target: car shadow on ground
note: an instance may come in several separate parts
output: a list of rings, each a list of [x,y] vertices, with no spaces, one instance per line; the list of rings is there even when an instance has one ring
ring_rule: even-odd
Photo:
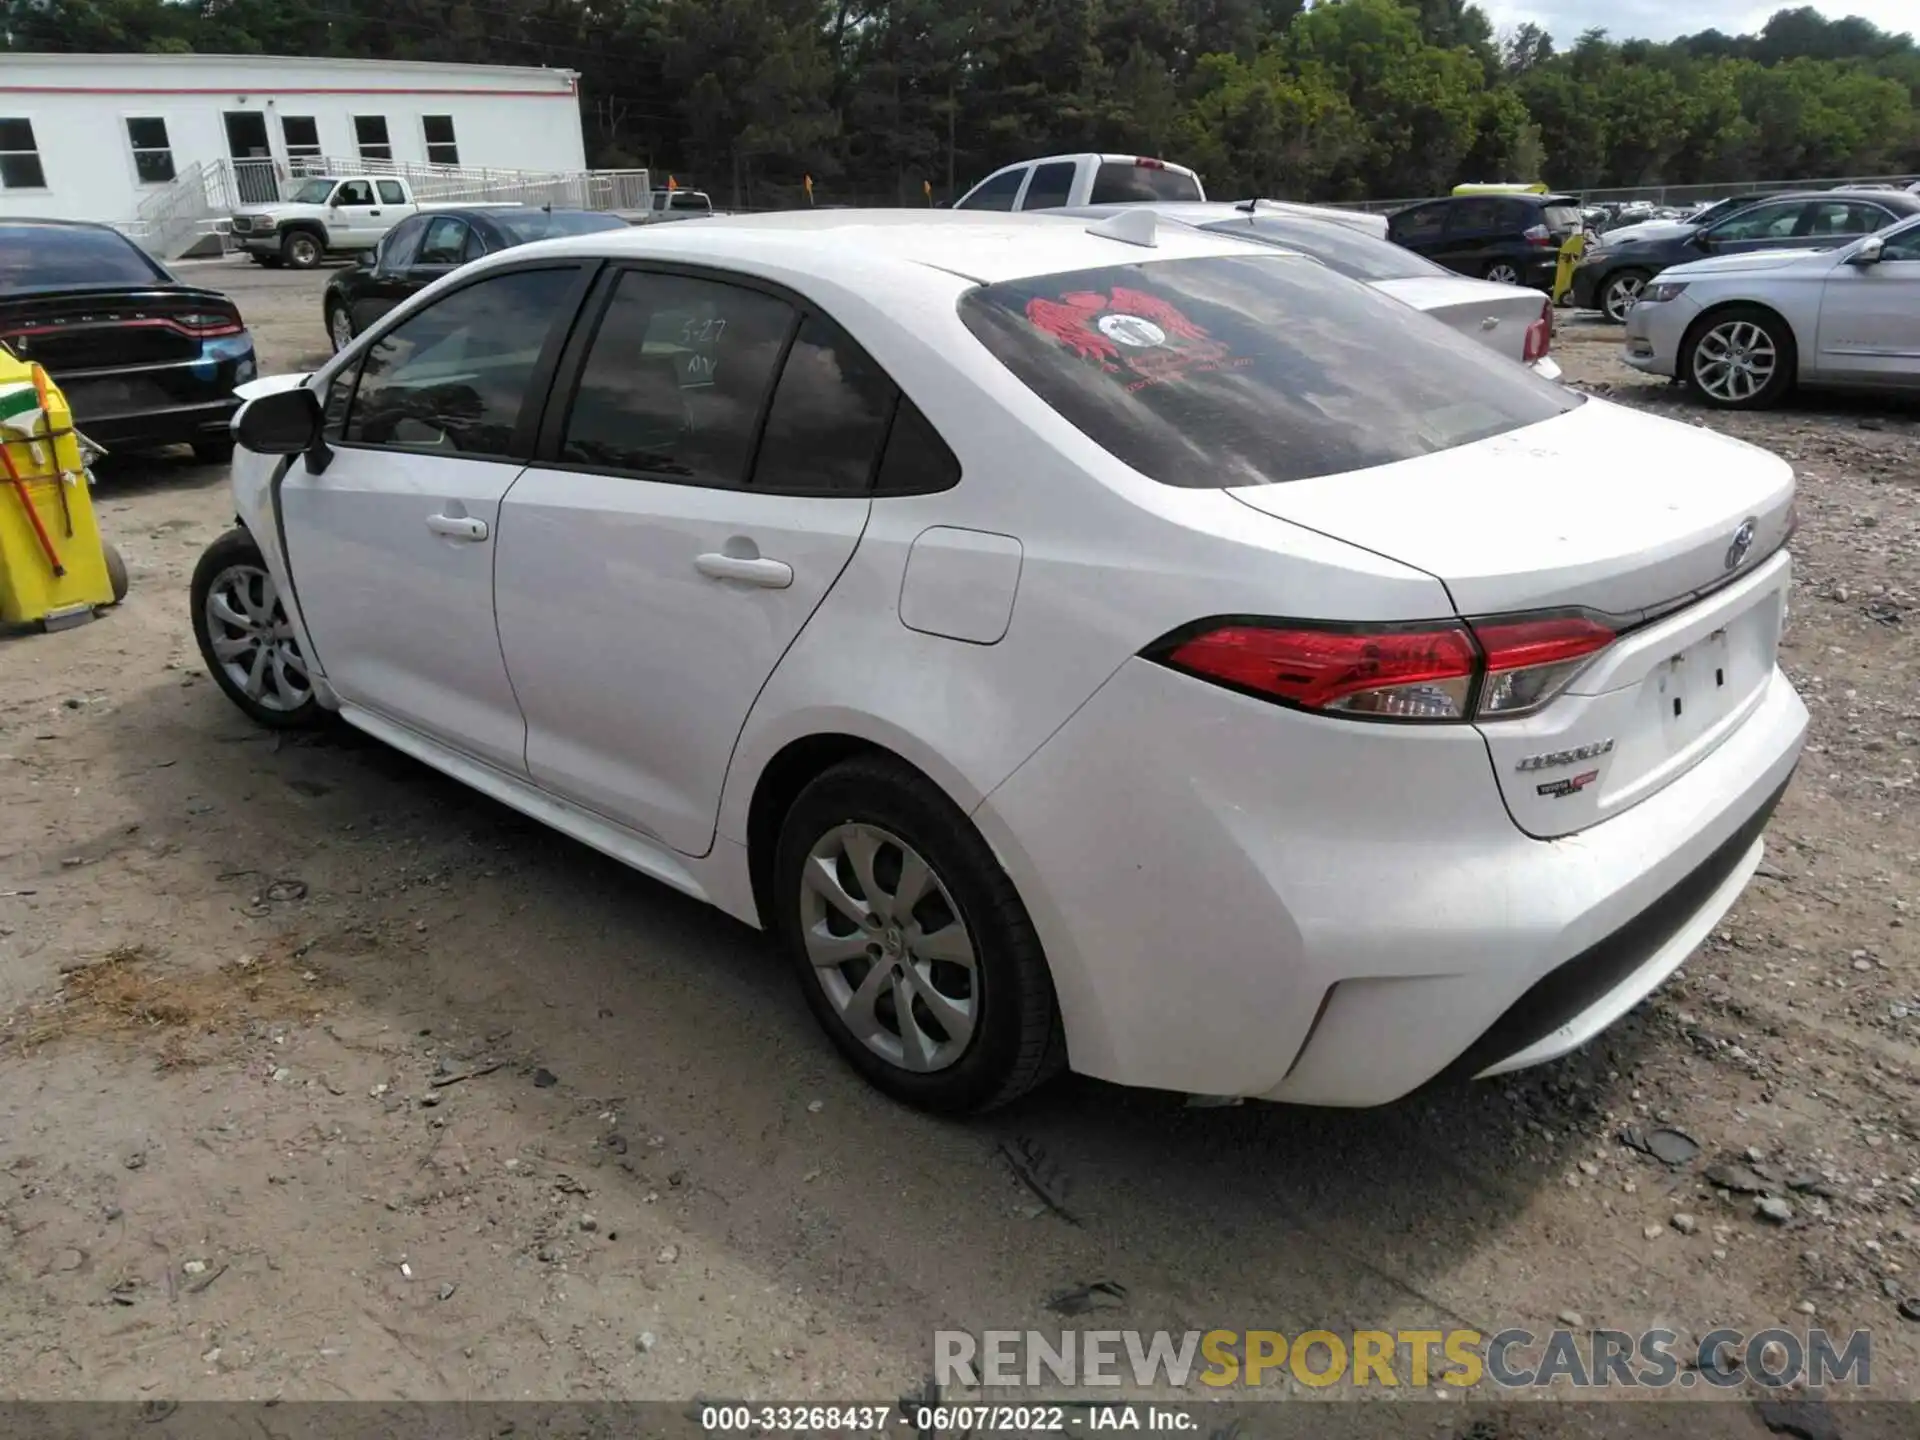
[[[303,898],[261,922],[308,947],[302,952],[403,1034],[463,1012],[472,1029],[503,1028],[598,1109],[615,1097],[705,1147],[702,1170],[732,1195],[712,1221],[717,1244],[757,1214],[773,1229],[813,1217],[792,1243],[818,1250],[823,1224],[849,1265],[877,1242],[874,1177],[885,1177],[885,1206],[915,1217],[909,1231],[976,1237],[913,1259],[915,1282],[954,1314],[1044,1318],[1035,1307],[1065,1282],[1116,1279],[1131,1291],[1129,1324],[1205,1325],[1232,1315],[1285,1330],[1396,1317],[1479,1327],[1513,1321],[1512,1297],[1464,1301],[1447,1277],[1478,1252],[1492,1251],[1534,1197],[1611,1137],[1645,1030],[1635,1017],[1573,1059],[1504,1081],[1446,1087],[1373,1111],[1334,1111],[1263,1105],[1195,1109],[1181,1097],[1066,1077],[1004,1112],[953,1123],[905,1111],[864,1086],[833,1054],[767,939],[345,728],[296,737],[253,729],[206,680],[130,695],[112,719],[127,771],[148,770],[139,790],[145,843],[165,842],[243,911],[271,877],[298,877]],[[216,811],[227,824],[211,830],[196,819]]]

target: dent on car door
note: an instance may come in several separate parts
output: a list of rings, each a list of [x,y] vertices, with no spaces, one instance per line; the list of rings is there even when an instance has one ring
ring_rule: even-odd
[[[868,518],[871,479],[896,401],[891,383],[837,325],[780,295],[713,277],[628,270],[608,277],[597,331],[575,340],[555,389],[572,397],[550,407],[540,454],[504,505],[494,593],[502,651],[526,716],[528,769],[537,783],[687,854],[709,850],[731,751],[756,695],[851,558]]]
[[[404,318],[366,348],[361,362],[334,377],[326,400],[329,448],[319,469],[311,458],[293,461],[281,485],[280,502],[295,589],[318,659],[342,700],[511,772],[523,772],[525,727],[508,681],[493,621],[492,575],[501,501],[531,450],[545,384],[586,282],[584,266],[571,263],[493,273]]]

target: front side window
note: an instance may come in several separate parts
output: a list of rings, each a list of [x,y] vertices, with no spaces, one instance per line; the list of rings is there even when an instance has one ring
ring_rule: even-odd
[[[421,118],[429,163],[450,166],[458,165],[459,161],[453,118],[448,115],[426,115]]]
[[[992,284],[969,292],[960,303],[960,317],[982,344],[1055,411],[1120,460],[1163,484],[1202,488],[1278,483],[1372,467],[1443,451],[1553,418],[1583,403],[1583,397],[1541,379],[1492,350],[1365,286],[1330,277],[1323,266],[1296,257],[1266,255],[1148,262]]]
[[[366,161],[391,161],[392,153],[386,117],[382,116],[356,116],[353,120],[359,156]]]
[[[317,178],[307,180],[294,189],[287,197],[289,203],[317,205],[327,203],[335,192],[335,183],[332,179]]]
[[[1883,262],[1902,261],[1920,261],[1920,224],[1907,226],[1896,234],[1886,238],[1883,244],[1882,255]]]
[[[897,392],[881,368],[839,327],[818,314],[807,317],[788,352],[772,399],[752,481],[753,489],[785,492],[863,494],[868,490]]]
[[[165,119],[158,117],[135,117],[127,119],[126,124],[138,181],[143,184],[158,184],[171,182],[176,176]]]
[[[957,203],[955,208],[979,210],[1011,211],[1023,180],[1027,172],[1026,167],[1016,167],[992,176]]]
[[[344,207],[362,207],[371,206],[374,202],[373,188],[369,182],[362,180],[342,182],[332,199],[332,205]]]
[[[428,221],[415,264],[426,266],[453,266],[462,263],[463,250],[468,240],[469,228],[466,223],[456,218],[440,216]]]
[[[1096,204],[1163,201],[1168,202],[1198,201],[1203,198],[1200,185],[1193,175],[1155,164],[1121,161],[1108,161],[1101,164],[1096,172],[1089,203]]]
[[[393,274],[404,270],[414,263],[427,222],[423,216],[413,216],[403,221],[383,238],[376,250],[376,269],[383,274]]]
[[[695,484],[736,487],[744,483],[762,407],[797,316],[789,303],[760,291],[694,277],[628,271],[620,277],[591,344],[565,426],[560,455],[564,462]]]
[[[471,458],[506,458],[540,358],[577,278],[577,269],[567,267],[500,274],[463,288],[405,319],[370,347],[344,425],[343,442]]]
[[[24,118],[0,118],[0,189],[45,189],[47,184],[31,121]]]
[[[1707,232],[1707,238],[1716,241],[1743,241],[1791,237],[1807,209],[1806,202],[1788,202],[1759,205],[1730,218]]]

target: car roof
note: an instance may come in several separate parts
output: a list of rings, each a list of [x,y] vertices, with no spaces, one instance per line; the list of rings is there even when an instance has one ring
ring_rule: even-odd
[[[857,286],[861,274],[884,269],[901,276],[915,269],[942,272],[981,284],[1034,276],[1157,260],[1254,253],[1250,244],[1178,223],[1160,228],[1153,249],[1096,234],[1086,218],[1040,213],[888,210],[795,211],[704,219],[696,227],[644,226],[539,242],[545,253],[572,253],[621,258],[667,258],[752,269],[767,263],[793,274],[809,274]]]

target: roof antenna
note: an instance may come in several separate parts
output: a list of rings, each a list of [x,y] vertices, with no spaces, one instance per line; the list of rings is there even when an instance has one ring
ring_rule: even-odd
[[[1264,203],[1271,203],[1258,198],[1237,202],[1235,209],[1250,216],[1256,214],[1260,206]]]
[[[1087,232],[1092,235],[1146,248],[1158,248],[1156,216],[1149,208],[1128,208],[1087,227]]]

